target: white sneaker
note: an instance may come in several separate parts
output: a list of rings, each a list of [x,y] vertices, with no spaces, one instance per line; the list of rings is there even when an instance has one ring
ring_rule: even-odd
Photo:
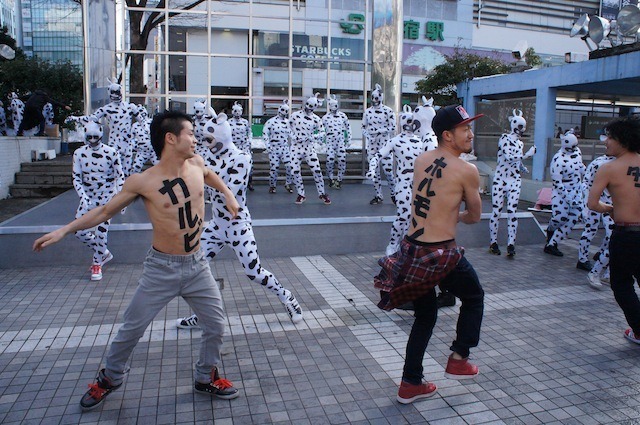
[[[295,297],[290,293],[286,300],[283,303],[291,319],[294,324],[301,322],[303,319],[303,314],[300,306]]]
[[[176,320],[176,324],[177,328],[186,329],[199,329],[200,327],[198,324],[198,319],[196,314],[193,314],[192,316],[179,319]]]
[[[114,258],[113,254],[108,250],[107,250],[104,257],[101,265],[103,266]]]
[[[600,290],[602,289],[602,284],[598,275],[594,273],[588,273],[587,277],[589,286],[590,286],[595,289]]]
[[[91,271],[91,275],[90,280],[93,281],[97,281],[101,280],[103,276],[102,273],[101,265],[93,264],[90,269]]]
[[[610,283],[610,273],[608,267],[607,269],[603,275],[600,279],[603,284],[605,284],[609,285]]]

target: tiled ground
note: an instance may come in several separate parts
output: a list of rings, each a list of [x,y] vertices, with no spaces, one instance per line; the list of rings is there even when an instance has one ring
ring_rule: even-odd
[[[246,278],[236,260],[213,261],[215,275],[226,278],[223,291],[229,322],[221,370],[241,391],[243,396],[228,402],[192,392],[192,368],[199,345],[199,331],[176,330],[175,318],[191,313],[185,301],[175,299],[160,313],[133,353],[129,379],[96,410],[81,414],[78,402],[99,368],[110,339],[114,336],[142,269],[140,265],[108,265],[101,283],[89,282],[89,272],[74,266],[0,270],[0,423],[55,424],[61,423],[166,424],[212,423],[219,424],[453,424],[505,423],[510,424],[640,424],[640,348],[622,338],[626,323],[608,287],[597,292],[586,285],[586,272],[575,269],[576,243],[572,240],[562,245],[566,257],[558,258],[542,254],[542,246],[520,246],[515,260],[488,255],[484,249],[469,249],[466,255],[475,266],[486,291],[486,307],[480,346],[471,353],[482,374],[474,380],[461,383],[443,378],[449,344],[454,336],[457,308],[442,309],[425,360],[425,376],[439,385],[439,395],[404,407],[395,401],[406,341],[413,317],[403,311],[386,313],[375,307],[376,295],[371,283],[381,253],[263,259],[264,264],[296,295],[305,309],[305,323],[292,325],[277,298]]]

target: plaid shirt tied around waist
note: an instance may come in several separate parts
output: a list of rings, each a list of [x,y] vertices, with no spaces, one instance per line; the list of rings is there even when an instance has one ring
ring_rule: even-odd
[[[400,250],[392,255],[381,258],[378,263],[381,267],[380,273],[374,277],[374,287],[380,289],[381,297],[378,307],[384,310],[390,310],[421,297],[425,295],[444,279],[456,266],[464,254],[464,248],[456,246],[455,242],[436,244],[425,246],[412,243],[405,238],[401,241]]]

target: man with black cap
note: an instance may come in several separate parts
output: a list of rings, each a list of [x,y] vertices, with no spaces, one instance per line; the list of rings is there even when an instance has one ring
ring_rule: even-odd
[[[477,366],[468,362],[469,349],[478,345],[484,305],[484,293],[474,269],[464,257],[464,249],[455,243],[456,223],[474,224],[481,219],[481,201],[479,193],[479,174],[475,166],[459,158],[460,154],[471,152],[473,136],[470,123],[483,115],[470,117],[462,106],[452,105],[440,109],[433,120],[432,127],[438,138],[439,145],[437,149],[421,154],[415,161],[414,172],[411,221],[408,233],[402,241],[400,251],[379,261],[382,268],[373,285],[381,291],[380,309],[389,310],[413,301],[415,313],[415,321],[408,340],[402,380],[397,397],[398,402],[405,404],[434,395],[437,389],[435,385],[424,380],[422,361],[437,318],[436,285],[448,290],[462,301],[457,327],[457,335],[451,346],[452,353],[448,360],[444,376],[451,379],[467,379],[475,377],[479,372]],[[460,212],[460,204],[465,201],[465,208]]]

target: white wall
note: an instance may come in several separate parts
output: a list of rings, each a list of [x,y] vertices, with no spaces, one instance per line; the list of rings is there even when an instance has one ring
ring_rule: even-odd
[[[475,24],[473,27],[473,47],[478,48],[485,48],[495,50],[504,50],[511,51],[520,40],[525,40],[530,48],[531,46],[539,56],[550,55],[563,55],[567,52],[574,52],[588,54],[589,50],[584,42],[578,37],[571,38],[569,35],[570,29],[567,29],[567,34],[556,34],[537,31],[518,30],[511,28],[505,28],[494,26],[482,25],[479,29]]]
[[[51,138],[4,137],[0,137],[0,199],[6,199],[9,195],[9,186],[15,182],[15,175],[20,169],[21,162],[31,162],[31,150],[46,150],[55,149],[58,154],[60,151],[60,140]]]

